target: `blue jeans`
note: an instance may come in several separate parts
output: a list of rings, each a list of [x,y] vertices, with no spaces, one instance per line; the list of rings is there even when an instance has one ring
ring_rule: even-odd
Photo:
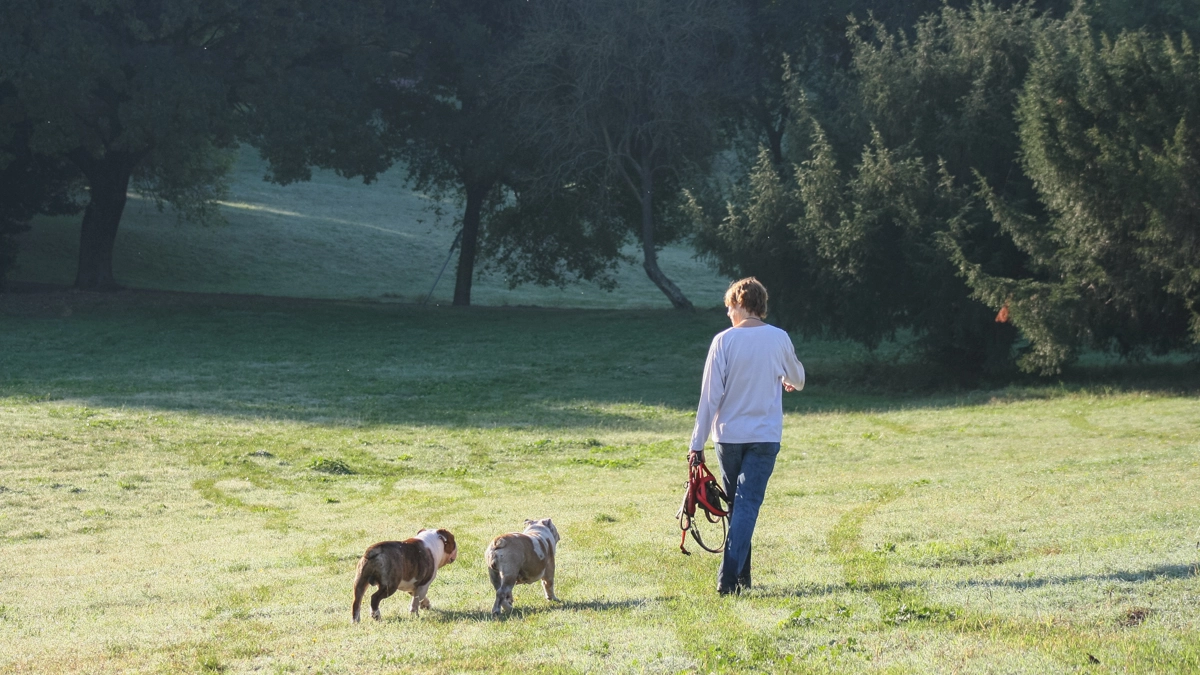
[[[751,540],[768,481],[773,471],[781,444],[773,442],[734,444],[716,443],[716,454],[725,491],[732,501],[729,530],[722,562],[718,574],[718,589],[724,591],[734,591],[740,586],[748,586],[750,578]]]

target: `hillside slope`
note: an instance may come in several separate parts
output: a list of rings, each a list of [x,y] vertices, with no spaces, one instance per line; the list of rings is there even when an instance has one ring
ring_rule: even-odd
[[[173,212],[159,212],[152,201],[131,197],[117,240],[113,269],[118,280],[127,287],[197,292],[254,294],[296,297],[374,299],[422,302],[446,259],[455,231],[453,224],[459,205],[446,202],[440,220],[432,211],[433,201],[406,186],[402,170],[393,170],[371,185],[318,170],[310,182],[281,187],[262,180],[266,166],[253,149],[242,148],[232,173],[230,195],[221,208],[227,224],[207,226],[178,222]],[[609,293],[587,283],[561,289],[525,286],[509,291],[503,279],[486,273],[477,279],[472,296],[473,304],[622,308],[670,308],[670,304],[636,264],[620,269],[618,290]],[[20,240],[21,253],[11,280],[69,285],[74,277],[80,217],[65,218],[40,218]],[[718,306],[727,282],[684,247],[668,247],[661,252],[661,266],[698,307]],[[431,302],[448,303],[453,294],[455,256],[438,285]]]

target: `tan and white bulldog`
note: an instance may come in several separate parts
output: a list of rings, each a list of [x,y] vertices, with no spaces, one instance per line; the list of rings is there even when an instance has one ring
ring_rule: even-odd
[[[458,556],[454,535],[444,529],[421,529],[416,537],[401,541],[379,542],[368,547],[358,564],[354,585],[352,616],[355,623],[359,622],[362,597],[370,584],[379,588],[371,597],[371,616],[378,621],[381,617],[378,604],[398,590],[409,592],[413,597],[410,609],[411,614],[418,615],[418,609],[428,609],[430,605],[427,592],[440,567],[454,562]]]
[[[513,606],[513,588],[515,584],[526,584],[541,580],[547,600],[558,601],[554,591],[555,557],[556,547],[561,538],[550,518],[538,520],[526,520],[524,532],[500,535],[491,541],[484,554],[492,585],[496,591],[496,599],[492,611],[493,615],[499,615],[503,609],[511,610]]]

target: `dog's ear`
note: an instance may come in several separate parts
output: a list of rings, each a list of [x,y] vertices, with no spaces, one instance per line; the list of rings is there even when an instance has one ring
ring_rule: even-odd
[[[529,526],[533,525],[537,523],[538,522],[530,519],[526,519],[524,522],[525,526]]]
[[[418,534],[423,532],[428,530],[426,529],[428,528],[422,528],[418,530]]]

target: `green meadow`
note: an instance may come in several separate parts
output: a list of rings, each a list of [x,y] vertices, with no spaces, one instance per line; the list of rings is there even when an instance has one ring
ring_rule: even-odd
[[[393,175],[370,188],[329,175],[286,189],[258,182],[262,164],[242,154],[223,226],[188,226],[136,200],[118,243],[117,278],[142,290],[108,294],[49,291],[0,295],[0,673],[278,673],[509,673],[1155,673],[1200,671],[1200,369],[1181,359],[1122,364],[1093,356],[1055,381],[1017,379],[964,388],[946,385],[892,344],[871,355],[843,342],[796,341],[810,384],[785,398],[785,438],[755,538],[755,587],[738,598],[715,595],[716,555],[680,555],[675,517],[686,473],[684,458],[707,345],[727,323],[722,310],[673,312],[634,265],[622,270],[620,290],[507,288],[501,277],[481,276],[472,309],[446,307],[448,278],[428,306],[417,305],[443,261],[452,233]],[[422,527],[448,527],[461,545],[459,561],[442,569],[429,594],[434,608],[410,618],[405,594],[383,601],[383,622],[350,623],[351,584],[357,559],[371,542],[409,537]],[[496,621],[482,553],[490,538],[542,517],[552,517],[563,537],[558,554],[557,603],[546,602],[536,586],[518,586],[514,613]],[[77,222],[47,219],[25,238],[20,281],[69,284]],[[663,262],[699,306],[716,306],[726,282],[676,247]]]
[[[788,398],[784,447],[756,536],[755,588],[738,598],[715,595],[715,555],[680,555],[675,521],[699,370],[709,337],[725,322],[720,313],[433,307],[146,293],[109,295],[11,294],[0,303],[0,670],[7,672],[888,672],[1186,672],[1200,669],[1198,516],[1200,512],[1200,412],[1193,366],[1166,364],[1123,370],[1080,369],[1072,381],[946,393],[879,389],[870,382],[885,366],[837,343],[802,342],[797,346],[810,371],[810,387]],[[351,581],[358,556],[374,541],[409,536],[421,527],[449,527],[461,542],[459,561],[443,569],[430,593],[434,608],[413,619],[400,596],[383,602],[383,622],[350,623]],[[533,586],[517,587],[515,613],[496,622],[481,553],[490,538],[538,517],[553,517],[562,535],[556,605]]]

